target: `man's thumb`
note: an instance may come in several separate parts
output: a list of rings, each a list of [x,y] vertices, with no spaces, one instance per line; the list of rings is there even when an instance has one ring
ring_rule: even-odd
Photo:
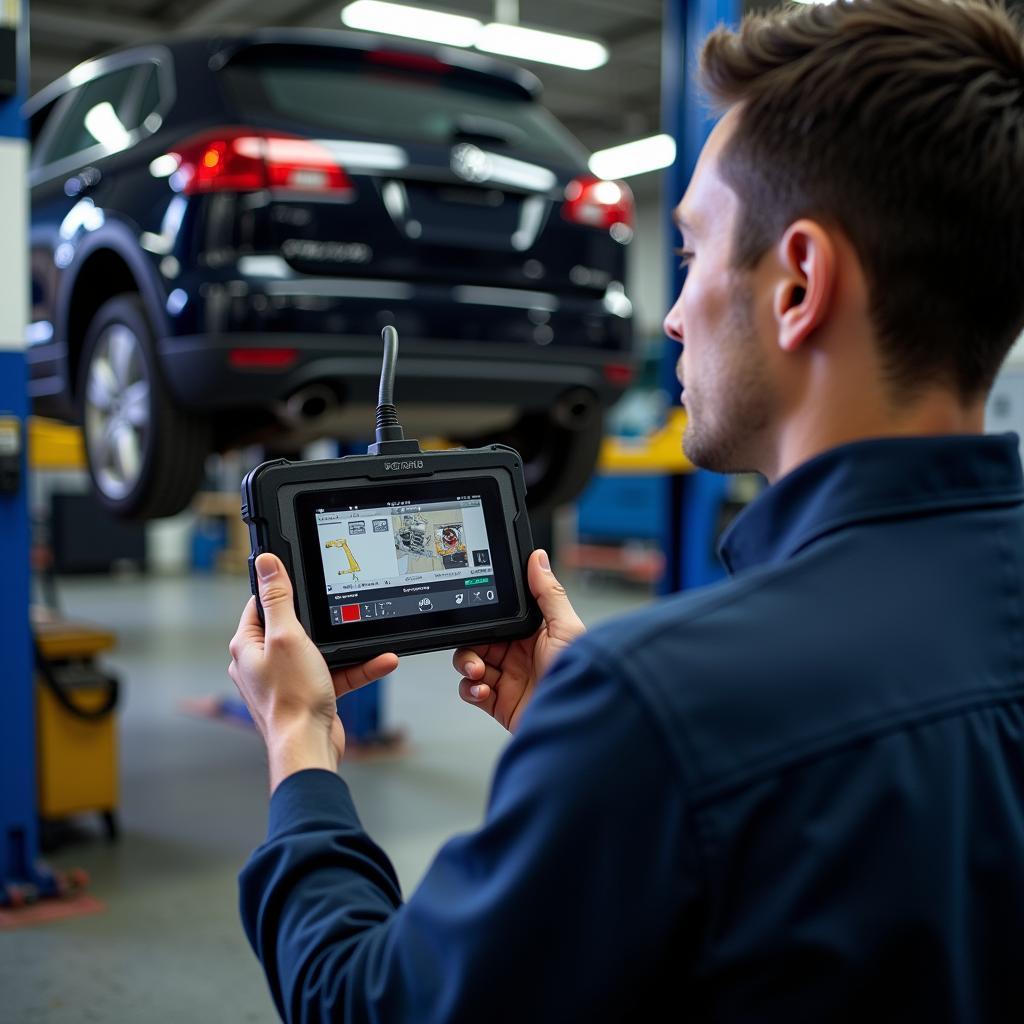
[[[260,602],[263,608],[266,627],[268,632],[275,627],[281,628],[289,619],[294,619],[293,594],[291,582],[282,562],[273,554],[263,553],[256,558],[255,565],[259,588]]]
[[[549,560],[546,551],[538,549],[531,555],[528,565],[528,579],[529,585],[547,625],[549,633],[556,638],[568,642],[584,631],[583,625],[572,606],[565,590],[551,571]]]

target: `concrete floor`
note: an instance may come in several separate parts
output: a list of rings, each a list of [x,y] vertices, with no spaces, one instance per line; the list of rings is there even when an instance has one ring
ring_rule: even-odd
[[[221,576],[125,578],[62,579],[60,591],[64,614],[117,630],[120,647],[103,661],[121,676],[124,692],[120,718],[121,840],[111,845],[98,837],[66,847],[46,859],[56,868],[85,867],[92,876],[91,893],[106,903],[106,913],[0,933],[0,1022],[13,1024],[97,1022],[167,1024],[270,1022],[276,1020],[261,972],[242,934],[236,907],[236,874],[264,833],[267,795],[264,755],[258,735],[246,729],[190,716],[181,709],[183,698],[234,693],[226,674],[227,646],[248,591],[245,579]],[[507,737],[504,731],[483,714],[459,701],[449,653],[408,658],[387,686],[385,723],[408,730],[411,747],[401,759],[343,763],[341,771],[351,786],[366,829],[391,856],[406,892],[414,888],[442,843],[456,832],[472,829],[481,819],[494,763]],[[650,600],[645,591],[599,580],[565,577],[564,581],[584,621],[590,624]]]

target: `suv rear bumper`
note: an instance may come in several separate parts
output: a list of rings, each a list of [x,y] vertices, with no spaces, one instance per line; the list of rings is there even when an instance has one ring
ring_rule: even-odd
[[[282,402],[313,385],[327,385],[343,404],[373,405],[376,401],[383,349],[377,337],[355,336],[238,333],[171,337],[160,340],[157,346],[165,379],[178,402],[185,408],[211,412],[235,407],[268,406]],[[579,349],[527,349],[523,346],[475,342],[444,343],[402,337],[395,395],[401,408],[410,404],[492,404],[513,406],[525,411],[543,410],[580,388],[592,393],[603,408],[615,402],[628,385],[632,359],[628,353]],[[283,364],[275,366],[259,366],[259,351],[274,352]]]

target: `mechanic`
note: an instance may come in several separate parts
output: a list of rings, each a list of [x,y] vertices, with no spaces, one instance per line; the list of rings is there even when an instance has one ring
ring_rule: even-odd
[[[337,764],[345,745],[334,696],[395,668],[392,654],[333,678],[293,615],[290,582],[272,555],[258,560],[266,639],[250,602],[233,642],[231,673],[268,743],[272,791],[269,834],[240,877],[243,921],[284,1019],[406,1022],[655,1020],[666,1014],[711,1021],[1024,1021],[1024,489],[1016,436],[983,436],[985,397],[1024,320],[1024,47],[1007,13],[983,0],[840,0],[830,5],[789,9],[713,33],[702,50],[702,82],[723,110],[677,212],[689,277],[664,326],[683,347],[679,366],[689,416],[683,445],[695,464],[723,472],[758,470],[772,484],[736,521],[720,549],[732,578],[716,587],[673,597],[586,634],[540,551],[528,571],[547,623],[532,642],[455,652],[461,694],[516,734],[500,758],[483,827],[448,842],[405,903],[389,859],[364,832]]]

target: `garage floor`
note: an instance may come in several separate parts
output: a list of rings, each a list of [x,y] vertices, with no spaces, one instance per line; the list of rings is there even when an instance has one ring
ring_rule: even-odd
[[[0,934],[0,1022],[13,1024],[101,1022],[163,1024],[270,1022],[276,1020],[259,968],[242,935],[236,907],[236,874],[265,828],[266,776],[260,739],[250,730],[185,714],[180,705],[186,698],[234,693],[226,674],[227,644],[247,595],[247,581],[236,577],[63,579],[59,589],[65,615],[117,630],[120,646],[104,662],[120,675],[125,689],[121,714],[122,838],[109,846],[89,819],[83,822],[97,837],[65,848],[47,859],[56,868],[86,867],[92,877],[91,893],[108,905],[105,913]],[[412,746],[403,758],[342,764],[367,830],[392,857],[406,893],[416,884],[440,845],[454,833],[473,828],[482,815],[493,766],[506,734],[481,712],[460,703],[449,653],[411,657],[387,685],[385,722],[406,729]],[[601,581],[563,578],[584,621],[589,624],[649,601],[646,591]]]

